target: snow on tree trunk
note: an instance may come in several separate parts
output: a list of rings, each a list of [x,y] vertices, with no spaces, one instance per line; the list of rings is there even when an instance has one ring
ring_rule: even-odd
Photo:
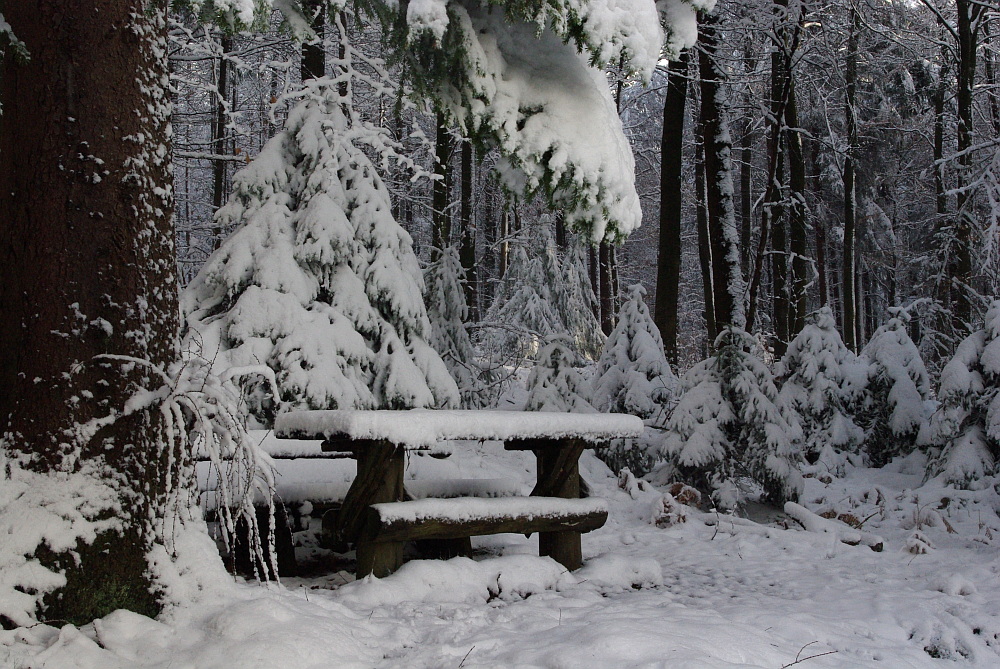
[[[423,281],[409,236],[392,218],[389,194],[361,146],[382,139],[377,130],[345,118],[335,86],[319,83],[307,89],[305,100],[291,112],[285,130],[268,142],[256,159],[234,177],[234,197],[217,215],[220,225],[240,227],[210,259],[182,296],[182,307],[187,319],[188,340],[199,345],[207,358],[218,353],[217,367],[267,364],[275,371],[282,408],[380,408],[445,407],[458,404],[458,390],[442,360],[427,342],[431,331],[422,297]],[[257,417],[267,421],[265,407],[256,408]]]
[[[952,359],[942,370],[939,395],[940,404],[919,440],[933,449],[928,463],[927,478],[940,477],[946,483],[965,488],[973,488],[982,484],[983,480],[997,473],[997,463],[1000,456],[1000,337],[1000,301],[994,301],[988,311],[984,328],[973,333],[960,343]]]
[[[858,423],[866,429],[865,450],[873,466],[880,467],[886,464],[895,456],[908,454],[914,449],[919,430],[927,418],[926,400],[930,397],[931,392],[928,374],[917,348],[907,333],[909,318],[902,310],[892,309],[894,315],[888,322],[877,330],[862,351],[860,358],[868,367],[868,382],[863,404],[858,414]]]
[[[734,508],[759,490],[763,501],[774,504],[797,500],[802,490],[802,477],[798,470],[801,433],[797,417],[782,404],[770,372],[764,364],[750,353],[754,341],[745,331],[727,327],[718,337],[714,345],[715,355],[693,367],[682,379],[683,393],[667,424],[665,437],[660,446],[660,455],[669,460],[665,466],[686,481],[712,493],[717,504],[726,509]]]
[[[30,480],[26,490],[36,503],[13,521],[34,525],[35,545],[22,545],[19,558],[34,569],[19,612],[0,611],[0,623],[26,624],[44,598],[44,617],[83,623],[120,607],[154,615],[160,605],[149,574],[148,550],[163,541],[162,522],[167,514],[167,488],[178,484],[176,464],[190,455],[167,448],[162,417],[155,411],[139,411],[115,421],[131,397],[161,383],[149,366],[101,361],[97,355],[127,355],[164,368],[176,357],[178,330],[173,232],[165,10],[163,3],[140,0],[67,0],[55,3],[5,3],[4,17],[30,54],[28,61],[3,60],[3,114],[0,130],[0,278],[0,378],[0,458],[8,461],[0,470],[0,535],[9,535],[6,493]],[[5,576],[12,566],[0,560]]]
[[[798,414],[803,432],[803,450],[806,460],[815,466],[818,471],[831,471],[838,475],[843,475],[847,454],[858,454],[865,432],[854,422],[851,410],[865,389],[867,369],[845,345],[837,331],[833,313],[829,307],[825,307],[807,317],[805,326],[791,342],[775,373],[781,385],[779,400]]]
[[[597,366],[593,383],[593,403],[601,411],[633,414],[645,419],[653,417],[665,418],[673,404],[679,383],[665,358],[661,336],[643,299],[646,290],[639,284],[629,288],[629,296],[619,312],[616,327],[606,342]]]

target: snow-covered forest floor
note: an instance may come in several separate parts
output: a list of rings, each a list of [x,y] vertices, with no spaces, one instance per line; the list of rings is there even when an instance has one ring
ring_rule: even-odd
[[[802,504],[816,513],[831,511],[865,521],[861,531],[883,538],[884,551],[840,542],[852,534],[846,524],[836,534],[807,531],[783,514],[760,515],[754,522],[682,507],[687,521],[661,527],[650,522],[663,490],[631,486],[631,495],[599,460],[587,453],[580,464],[593,493],[611,502],[607,526],[583,537],[586,566],[575,574],[537,553],[537,539],[508,535],[478,538],[476,560],[412,561],[391,577],[344,584],[346,572],[314,578],[289,578],[268,587],[233,580],[209,554],[215,548],[199,531],[181,534],[179,572],[189,571],[171,593],[181,601],[156,621],[121,610],[82,629],[41,625],[0,633],[0,667],[183,667],[705,667],[856,667],[998,666],[1000,662],[1000,528],[993,495],[920,486],[924,467],[912,457],[883,469],[852,468],[843,479],[808,479]],[[535,474],[530,454],[503,451],[499,444],[467,444],[445,461],[411,457],[406,477],[514,478],[529,490]],[[325,472],[309,467],[311,477],[350,478],[351,461],[327,461]]]

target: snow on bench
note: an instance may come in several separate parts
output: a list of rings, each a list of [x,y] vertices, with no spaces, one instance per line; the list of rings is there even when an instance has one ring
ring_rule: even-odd
[[[555,533],[569,532],[578,534],[603,527],[609,514],[605,500],[595,498],[571,499],[552,497],[521,497],[489,499],[464,497],[452,499],[432,499],[374,504],[367,508],[357,547],[357,573],[359,578],[372,574],[382,577],[398,569],[403,561],[403,543],[409,541],[439,541],[458,540],[465,543],[454,554],[470,551],[469,537],[489,534],[510,533],[530,534],[534,532]]]
[[[592,443],[621,438],[641,437],[644,425],[638,417],[621,414],[573,414],[546,412],[447,410],[413,409],[409,410],[330,410],[298,411],[280,415],[275,421],[275,433],[280,438],[383,440],[408,449],[417,450],[431,448],[443,441],[462,440],[489,440],[506,441],[540,439],[582,439]]]

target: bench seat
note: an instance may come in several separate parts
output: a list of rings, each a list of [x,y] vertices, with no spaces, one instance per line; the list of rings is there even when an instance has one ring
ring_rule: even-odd
[[[569,499],[554,497],[513,497],[495,498],[462,497],[450,499],[431,499],[375,504],[367,508],[357,547],[359,578],[371,574],[381,577],[393,572],[402,564],[403,546],[406,541],[445,540],[467,540],[472,536],[505,533],[578,533],[591,531],[604,526],[608,515],[606,501],[597,498]],[[580,557],[575,555],[566,566],[570,569],[579,568]],[[548,555],[543,545],[542,553]]]

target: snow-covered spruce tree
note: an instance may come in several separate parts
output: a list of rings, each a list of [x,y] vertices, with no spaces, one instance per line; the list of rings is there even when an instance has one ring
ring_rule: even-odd
[[[668,460],[666,467],[671,468],[685,481],[711,493],[717,504],[726,509],[737,507],[758,486],[762,492],[762,501],[775,504],[797,499],[801,493],[803,482],[798,466],[801,431],[797,420],[781,403],[770,372],[764,364],[749,352],[754,342],[746,332],[728,326],[716,339],[714,355],[693,367],[681,380],[684,391],[667,424],[665,437],[660,446],[660,455]]]
[[[628,297],[619,311],[616,326],[606,342],[598,362],[593,383],[593,404],[601,411],[633,414],[645,419],[654,417],[665,418],[674,401],[678,386],[678,380],[671,370],[664,354],[661,336],[643,299],[647,291],[639,284],[630,287]]]
[[[909,318],[903,310],[892,308],[890,320],[878,329],[861,352],[860,358],[867,367],[867,388],[860,408],[857,413],[857,421],[866,431],[864,449],[872,466],[881,467],[898,455],[906,455],[914,449],[919,431],[927,418],[926,400],[930,397],[931,391],[928,374],[918,350],[907,332]]]
[[[265,363],[274,370],[284,408],[381,408],[444,407],[458,404],[458,390],[443,362],[427,341],[431,331],[422,297],[423,279],[407,233],[392,218],[389,194],[361,146],[375,130],[345,116],[336,85],[314,81],[306,88],[305,99],[291,112],[285,129],[268,142],[256,159],[234,177],[234,197],[216,214],[219,226],[240,226],[209,260],[181,297],[191,339],[200,343],[206,357],[217,353],[223,368]]]
[[[570,243],[566,251],[560,260],[560,280],[557,284],[559,291],[556,307],[567,333],[571,339],[573,349],[582,357],[593,360],[597,359],[604,344],[605,337],[595,313],[596,296],[591,285],[588,270],[587,250],[585,244],[577,239]]]
[[[537,361],[527,381],[528,397],[524,410],[535,411],[597,413],[589,400],[589,386],[574,364],[575,356],[569,346],[570,342],[565,335],[554,335],[547,338],[537,356]]]
[[[942,371],[938,396],[940,405],[931,418],[926,430],[921,433],[919,442],[931,448],[926,477],[941,477],[944,482],[964,488],[974,487],[985,478],[996,474],[1000,447],[1000,301],[993,301],[987,313],[984,329],[972,333],[959,344],[954,355]]]
[[[523,245],[517,243],[511,250],[509,265],[503,279],[503,288],[499,290],[484,319],[486,326],[484,346],[494,355],[517,362],[526,358],[534,358],[544,340],[549,336],[563,331],[563,325],[549,301],[550,290],[542,261],[537,257],[529,258]]]
[[[842,474],[848,454],[857,454],[864,439],[864,431],[854,422],[852,411],[864,390],[867,381],[866,368],[841,340],[831,308],[825,307],[807,317],[805,326],[789,345],[784,356],[777,366],[775,375],[781,387],[779,396],[783,404],[798,413],[803,433],[803,452],[807,461],[827,471]]]
[[[475,351],[465,324],[468,311],[463,285],[465,278],[458,251],[453,247],[446,247],[439,257],[428,265],[424,273],[425,287],[425,300],[431,327],[430,344],[441,356],[458,386],[462,406],[466,408],[480,408],[490,405],[492,398],[488,388],[489,371],[482,368],[476,359]]]

